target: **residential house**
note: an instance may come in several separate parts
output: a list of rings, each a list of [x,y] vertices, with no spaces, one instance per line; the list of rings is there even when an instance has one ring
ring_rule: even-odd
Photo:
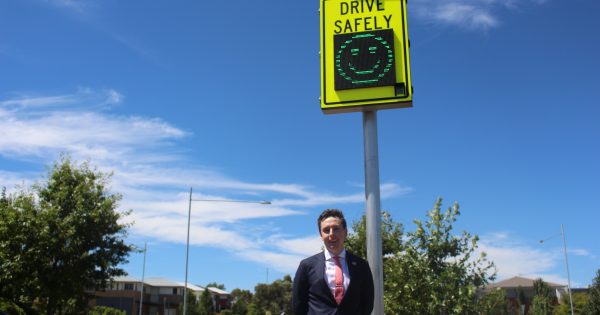
[[[484,288],[483,293],[496,289],[503,289],[506,293],[506,297],[515,309],[522,308],[522,311],[527,312],[535,295],[534,284],[536,280],[517,276],[488,285]],[[555,294],[554,304],[558,304],[561,300],[562,295],[567,293],[567,286],[560,284],[544,281],[550,288],[554,290]]]
[[[117,277],[111,281],[105,290],[94,291],[94,297],[90,302],[90,307],[97,306],[107,306],[123,310],[129,315],[138,315],[141,301],[143,315],[180,315],[183,302],[185,284],[162,278],[146,278],[143,283],[139,280],[131,277]],[[209,290],[213,299],[213,305],[217,311],[230,308],[230,296],[228,292],[210,287]],[[194,294],[198,299],[205,289],[199,286],[188,284],[188,294]],[[143,286],[143,294],[140,293]]]

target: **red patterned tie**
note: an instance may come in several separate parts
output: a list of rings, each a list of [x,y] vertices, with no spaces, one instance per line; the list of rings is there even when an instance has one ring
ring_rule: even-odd
[[[340,304],[343,298],[344,294],[344,278],[340,261],[340,257],[338,256],[334,256],[335,264],[335,286],[334,297],[337,303]]]

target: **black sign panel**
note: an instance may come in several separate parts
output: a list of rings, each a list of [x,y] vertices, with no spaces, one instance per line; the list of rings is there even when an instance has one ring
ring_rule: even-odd
[[[394,33],[392,29],[365,32],[341,34],[334,35],[335,63],[335,90],[339,90],[394,85],[396,82],[394,60]]]

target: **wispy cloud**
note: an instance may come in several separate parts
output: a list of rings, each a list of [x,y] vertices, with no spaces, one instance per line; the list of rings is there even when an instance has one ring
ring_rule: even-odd
[[[107,115],[98,110],[120,103],[124,98],[121,94],[111,89],[97,92],[89,89],[80,89],[77,93],[51,96],[22,96],[0,101],[0,139],[0,155],[17,157],[15,158],[35,156],[41,158],[48,156],[56,156],[61,152],[67,152],[77,159],[92,159],[112,163],[124,163],[137,160],[133,151],[144,150],[148,145],[143,142],[164,144],[171,140],[184,137],[187,133],[159,119],[151,119],[140,117],[119,117]]]
[[[449,0],[445,1],[433,0],[414,0],[409,3],[408,8],[419,20],[445,26],[452,26],[470,30],[487,30],[501,25],[500,17],[502,10],[514,10],[528,3],[544,4],[547,0]]]
[[[497,276],[499,280],[505,279],[516,276],[521,276],[534,279],[541,278],[547,281],[566,285],[567,281],[563,274],[557,274],[553,271],[563,263],[564,255],[561,248],[557,247],[541,247],[536,241],[535,246],[518,240],[519,239],[510,233],[502,232],[504,233],[486,234],[481,237],[479,250],[487,253],[489,259],[495,263],[498,272]],[[586,254],[586,250],[578,250],[579,253]]]
[[[80,15],[84,15],[88,13],[96,7],[96,1],[90,0],[45,0],[46,3],[62,9],[68,10],[69,11]]]
[[[275,182],[261,183],[240,180],[206,166],[192,165],[178,145],[178,141],[192,134],[158,118],[110,115],[110,108],[124,102],[125,96],[113,89],[78,88],[74,93],[55,95],[39,95],[23,94],[0,100],[0,156],[7,160],[35,162],[49,164],[63,152],[78,161],[89,160],[102,171],[113,173],[112,190],[124,195],[120,206],[123,210],[132,209],[132,213],[126,220],[134,223],[130,234],[147,239],[182,244],[186,242],[187,221],[189,201],[188,187],[195,187],[194,200],[271,199],[271,206],[251,203],[211,202],[193,201],[190,242],[194,246],[208,246],[227,249],[246,260],[259,261],[279,271],[292,273],[301,257],[318,251],[321,247],[320,240],[313,235],[296,239],[269,225],[266,219],[305,215],[308,209],[336,204],[360,203],[365,201],[361,186],[348,185],[349,193],[328,192],[305,184]],[[12,187],[37,180],[39,174],[23,173],[0,169],[0,186]],[[382,183],[382,197],[402,196],[412,189],[395,183]]]

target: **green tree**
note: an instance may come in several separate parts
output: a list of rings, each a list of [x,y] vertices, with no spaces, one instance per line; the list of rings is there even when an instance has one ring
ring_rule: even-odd
[[[584,308],[584,314],[596,315],[600,315],[600,269],[598,269],[595,277],[593,280],[592,284],[589,288],[589,299]]]
[[[108,188],[110,176],[91,168],[87,162],[79,165],[64,157],[53,165],[45,182],[33,186],[31,190],[23,189],[12,195],[2,194],[0,205],[0,290],[2,296],[16,303],[32,305],[34,300],[37,307],[47,314],[84,314],[87,307],[86,289],[105,287],[109,278],[126,274],[118,265],[127,262],[126,257],[133,248],[124,242],[128,225],[119,222],[127,213],[116,211],[121,195],[109,193]]]
[[[588,294],[584,293],[573,293],[573,305],[575,314],[590,314],[584,310],[589,300]],[[568,294],[563,294],[561,299],[561,303],[554,307],[554,315],[570,315],[571,313],[570,302]]]
[[[536,279],[533,284],[534,288],[535,294],[533,298],[531,308],[528,314],[537,315],[547,315],[552,314],[553,310],[553,302],[554,298],[553,296],[551,287],[541,279]]]
[[[235,288],[231,293],[232,305],[231,310],[233,315],[245,315],[248,311],[248,307],[251,302],[252,304],[253,297],[253,293],[248,290],[243,290]]]
[[[26,315],[25,311],[13,302],[0,298],[0,314],[15,315]]]
[[[90,311],[89,315],[124,315],[128,314],[125,311],[110,307],[104,306],[96,306]]]
[[[402,250],[402,246],[403,226],[399,223],[394,222],[390,214],[386,211],[382,211],[381,229],[382,243],[382,252],[384,261],[390,255],[397,253]],[[363,215],[359,221],[354,223],[352,227],[353,233],[349,235],[346,240],[345,248],[354,254],[364,258],[367,258],[366,223],[366,217]]]
[[[547,297],[539,295],[535,295],[533,298],[531,307],[528,314],[535,315],[547,315],[552,314],[553,310],[553,307],[550,301]]]
[[[538,295],[552,299],[554,295],[553,293],[553,289],[545,282],[540,278],[539,278],[534,281],[533,286],[535,295]]]
[[[205,289],[200,296],[200,299],[198,305],[198,311],[199,309],[198,315],[211,315],[215,314],[212,296],[210,292],[206,286]]]
[[[399,224],[395,224],[389,217],[383,216],[383,231],[382,239],[391,238],[394,242],[387,242],[389,248],[384,248],[385,255],[384,264],[384,305],[386,314],[476,314],[476,291],[494,278],[493,263],[488,261],[484,253],[477,254],[478,237],[465,232],[458,236],[452,234],[453,225],[460,214],[458,205],[456,203],[445,212],[440,211],[442,200],[438,197],[432,210],[427,213],[428,220],[424,223],[419,220],[415,221],[416,231],[407,233],[404,242],[401,238],[402,228]],[[365,233],[358,223],[354,225],[354,233]],[[351,242],[354,238],[363,239],[363,235],[349,235]],[[393,230],[394,236],[386,235]]]
[[[201,313],[199,306],[198,299],[197,295],[193,292],[190,290],[188,290],[186,296],[186,314],[191,315],[200,315]],[[182,315],[183,313],[184,304],[182,302],[179,306],[179,311]]]
[[[283,279],[279,279],[269,284],[258,284],[255,288],[255,292],[253,302],[260,314],[265,314],[268,312],[272,314],[280,314],[284,312],[287,314],[292,314],[291,304],[292,286],[292,278],[287,274]]]
[[[248,306],[246,315],[260,315],[265,313],[263,312],[261,313],[256,305],[257,304],[251,303]]]
[[[35,297],[39,295],[39,276],[44,263],[43,250],[39,241],[39,237],[44,227],[44,220],[43,215],[36,204],[36,198],[33,192],[22,189],[17,194],[7,195],[4,188],[0,197],[0,297],[4,298],[24,307],[31,306]]]
[[[521,286],[517,286],[517,302],[518,314],[525,314],[526,309],[529,302],[529,301],[525,293],[525,292]]]
[[[477,313],[485,315],[501,315],[510,314],[511,312],[510,304],[506,297],[506,291],[500,288],[496,288],[486,293],[478,299]]]

